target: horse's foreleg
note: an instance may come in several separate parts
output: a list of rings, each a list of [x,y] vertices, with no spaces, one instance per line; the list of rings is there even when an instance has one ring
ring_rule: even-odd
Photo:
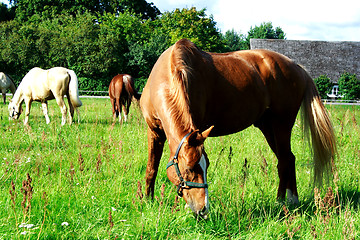
[[[24,125],[28,125],[29,118],[31,106],[31,100],[25,100],[26,109],[25,110],[25,114]]]
[[[42,108],[46,121],[47,125],[48,123],[49,125],[50,121],[48,114],[48,108],[47,101],[46,101],[42,103]]]
[[[3,100],[3,102],[6,106],[6,93],[2,92]]]
[[[158,170],[159,164],[162,154],[164,145],[166,138],[163,132],[160,133],[161,135],[149,128],[148,129],[148,160],[146,172],[146,183],[145,192],[146,196],[152,195],[151,196],[153,199],[154,195],[154,190],[155,182]]]
[[[64,101],[62,95],[61,97],[57,96],[59,97],[55,97],[58,105],[60,108],[62,115],[62,120],[61,125],[64,125],[66,122],[67,108]]]

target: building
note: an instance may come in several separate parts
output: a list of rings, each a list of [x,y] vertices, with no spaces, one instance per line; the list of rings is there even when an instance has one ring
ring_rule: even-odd
[[[338,41],[312,41],[294,40],[250,39],[250,49],[269,49],[283,54],[294,60],[297,63],[303,66],[309,73],[312,78],[316,78],[322,75],[326,75],[330,78],[332,82],[336,83],[342,74],[346,72],[360,76],[360,42]]]

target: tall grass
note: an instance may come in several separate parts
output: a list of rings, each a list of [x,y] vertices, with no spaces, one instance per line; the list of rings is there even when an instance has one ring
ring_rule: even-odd
[[[296,167],[299,194],[301,204],[297,207],[275,201],[278,183],[277,160],[258,129],[252,127],[236,134],[206,140],[205,145],[211,163],[208,174],[211,206],[211,211],[208,221],[197,221],[189,210],[184,208],[184,201],[176,197],[176,189],[167,178],[165,168],[170,152],[166,146],[157,177],[154,201],[143,196],[147,158],[147,146],[146,127],[138,107],[134,103],[130,110],[130,117],[127,123],[113,125],[109,99],[84,99],[81,109],[81,124],[61,126],[61,114],[55,102],[50,102],[49,111],[51,123],[47,126],[39,105],[34,103],[29,120],[31,128],[24,128],[22,121],[8,121],[7,106],[1,105],[0,178],[0,239],[316,239],[355,239],[359,237],[360,224],[359,209],[359,171],[360,148],[359,106],[328,106],[337,136],[339,151],[333,178],[321,190],[313,187],[310,149],[304,141],[299,120],[294,126],[292,138],[292,149],[297,158]]]

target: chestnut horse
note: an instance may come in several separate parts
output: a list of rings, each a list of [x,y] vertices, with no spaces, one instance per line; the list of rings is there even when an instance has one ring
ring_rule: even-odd
[[[3,99],[3,103],[6,104],[6,93],[7,89],[11,89],[10,90],[14,96],[16,89],[14,82],[12,80],[9,76],[2,72],[0,72],[0,89],[2,93]]]
[[[314,172],[316,181],[321,181],[324,172],[329,172],[331,159],[336,153],[335,138],[331,122],[317,91],[313,81],[304,69],[288,58],[278,53],[266,50],[248,50],[221,54],[203,52],[189,40],[183,39],[174,44],[161,55],[154,66],[144,89],[140,103],[144,117],[148,126],[148,160],[146,174],[146,194],[153,196],[156,176],[165,141],[168,140],[170,151],[170,160],[167,166],[167,176],[178,188],[177,192],[184,199],[195,214],[206,218],[209,206],[206,173],[209,162],[204,149],[204,141],[209,136],[222,136],[240,131],[252,125],[260,129],[278,160],[278,169],[279,183],[277,198],[282,201],[287,193],[288,200],[298,204],[298,195],[295,172],[295,158],[290,147],[291,132],[299,110],[302,104],[305,131],[310,129],[314,156]]]
[[[26,107],[24,124],[28,125],[29,116],[32,102],[34,101],[38,101],[42,103],[42,108],[47,124],[49,124],[50,120],[48,116],[48,110],[47,101],[50,100],[55,99],[61,110],[62,114],[62,120],[61,124],[64,125],[66,121],[67,108],[64,101],[64,95],[68,96],[67,97],[70,110],[69,119],[69,124],[73,123],[72,122],[75,108],[77,111],[79,122],[79,112],[78,107],[82,106],[82,103],[79,98],[78,87],[78,80],[74,71],[61,67],[56,67],[46,70],[36,67],[28,72],[24,77],[21,82],[8,106],[9,113],[10,118],[17,120],[22,112],[22,103],[25,102]]]
[[[109,96],[112,104],[113,120],[115,121],[117,116],[119,116],[119,121],[120,123],[122,118],[121,115],[121,110],[123,107],[124,115],[124,121],[127,122],[127,117],[131,103],[132,97],[135,97],[138,101],[140,98],[140,94],[137,93],[134,87],[134,83],[133,79],[130,75],[126,74],[119,74],[114,77],[110,83],[109,88]]]

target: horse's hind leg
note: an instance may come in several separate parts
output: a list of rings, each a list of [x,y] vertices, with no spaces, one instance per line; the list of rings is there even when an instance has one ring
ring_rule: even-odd
[[[124,116],[124,120],[126,123],[128,115],[131,102],[131,99],[127,99],[124,103],[123,106]]]
[[[116,99],[114,98],[110,98],[111,103],[112,107],[112,110],[113,122],[115,122],[117,116],[116,109],[116,101],[115,103]]]
[[[47,101],[43,102],[42,103],[42,108],[46,121],[47,125],[48,123],[49,125],[50,121],[48,114],[48,108]]]
[[[116,109],[116,114],[119,118],[119,123],[120,123],[122,119],[121,112],[121,98],[117,98],[115,99]]]
[[[254,125],[262,131],[268,143],[278,159],[278,175],[280,180],[278,189],[277,198],[279,200],[284,200],[287,193],[287,198],[291,203],[298,204],[298,195],[296,183],[295,158],[291,150],[291,143],[290,145],[292,125],[290,121],[279,118],[274,117],[270,114],[265,114],[261,120]]]
[[[74,109],[76,109],[78,121],[76,122],[80,123],[80,112],[78,107],[76,108]]]
[[[74,114],[74,107],[72,103],[71,102],[70,96],[71,95],[67,94],[67,98],[70,112],[69,113],[69,124],[71,124],[73,120]]]
[[[62,118],[61,125],[64,125],[66,122],[67,108],[63,98],[63,96],[55,96],[56,100],[57,103],[60,108],[62,114]]]

